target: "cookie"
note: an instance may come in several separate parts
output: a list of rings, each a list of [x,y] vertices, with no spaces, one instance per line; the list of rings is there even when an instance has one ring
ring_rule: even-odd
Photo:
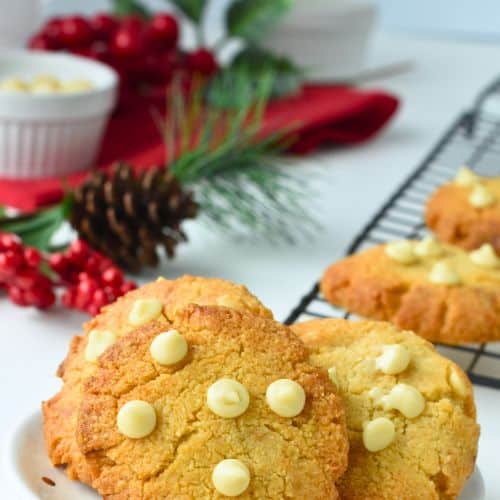
[[[154,308],[156,303],[158,315],[150,320],[162,321],[174,314],[176,310],[190,303],[220,305],[246,311],[255,315],[271,318],[273,314],[259,302],[244,286],[233,284],[224,280],[185,276],[173,281],[162,279],[144,286],[127,294],[111,305],[103,309],[101,313],[84,325],[84,336],[76,336],[72,339],[67,357],[60,366],[57,373],[63,381],[63,387],[54,397],[43,403],[44,433],[49,457],[54,465],[67,465],[66,470],[68,477],[86,482],[90,481],[87,469],[75,441],[76,418],[81,398],[82,382],[94,373],[96,357],[109,345],[136,327],[130,323],[134,306],[137,317],[140,307],[148,304]]]
[[[325,371],[312,366],[308,361],[309,352],[289,328],[271,320],[226,308],[191,304],[162,323],[150,323],[121,338],[99,358],[95,375],[86,382],[78,419],[77,440],[92,472],[92,484],[105,499],[213,499],[234,496],[244,499],[262,499],[305,498],[321,500],[339,498],[335,484],[346,468],[348,448],[343,406]],[[171,358],[161,349],[168,344],[167,351],[177,353]]]
[[[420,241],[403,241],[377,246],[334,263],[325,272],[321,281],[321,291],[328,301],[353,313],[372,319],[387,320],[404,329],[412,330],[428,340],[452,344],[458,343],[500,340],[500,261],[490,246],[484,246],[480,250],[468,253],[456,246],[438,243],[430,237]]]
[[[337,483],[341,498],[347,500],[415,500],[452,499],[458,496],[474,467],[479,433],[476,417],[471,384],[466,376],[456,364],[440,355],[431,344],[410,332],[400,330],[388,323],[381,322],[330,319],[306,322],[292,327],[310,350],[312,363],[329,371],[345,403],[350,446],[348,471]]]
[[[457,245],[467,250],[473,250],[488,242],[500,253],[500,177],[488,178],[477,176],[467,169],[462,168],[454,181],[442,186],[430,197],[426,206],[425,218],[427,225],[438,237],[442,241]]]

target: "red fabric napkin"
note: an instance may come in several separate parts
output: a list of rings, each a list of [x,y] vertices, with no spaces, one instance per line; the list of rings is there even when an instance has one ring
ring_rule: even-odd
[[[295,141],[290,151],[297,154],[307,154],[324,145],[347,145],[359,143],[369,139],[379,132],[397,110],[398,98],[383,92],[359,90],[343,86],[321,85],[307,85],[296,95],[275,101],[269,105],[263,120],[262,135],[293,126]],[[115,114],[110,121],[97,164],[97,168],[105,168],[116,161],[122,160],[144,168],[163,163],[165,156],[165,149],[156,123],[152,116],[153,108],[162,111],[165,105],[165,98],[154,101],[140,99],[129,104],[126,109]],[[51,178],[32,180],[0,179],[0,204],[13,206],[23,210],[29,210],[58,201],[63,193],[63,184],[60,178]],[[64,181],[66,185],[77,186],[85,177],[85,172],[69,176]]]

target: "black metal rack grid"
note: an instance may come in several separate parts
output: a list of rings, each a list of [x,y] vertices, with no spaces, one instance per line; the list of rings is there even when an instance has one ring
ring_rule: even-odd
[[[500,80],[488,87],[479,97],[476,105],[472,110],[461,115],[452,125],[415,171],[411,174],[380,209],[352,242],[347,251],[347,255],[375,245],[396,239],[422,238],[428,232],[423,219],[423,212],[426,201],[432,192],[442,184],[451,180],[456,174],[458,167],[465,164],[482,175],[500,175],[500,115],[487,114],[482,109],[485,100],[500,89]],[[490,387],[500,390],[500,342],[484,344],[469,344],[457,346],[437,345],[438,351],[458,363],[468,374],[473,383]],[[353,316],[346,312],[329,304],[320,294],[317,282],[289,315],[284,323],[290,324],[299,321],[316,318],[339,317],[348,318]]]

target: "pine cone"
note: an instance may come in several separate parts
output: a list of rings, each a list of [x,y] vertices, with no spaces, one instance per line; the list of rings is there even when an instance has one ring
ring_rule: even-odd
[[[70,219],[71,224],[78,232],[80,237],[85,240],[95,249],[109,257],[120,266],[133,272],[137,272],[144,266],[154,266],[158,264],[157,246],[163,245],[169,258],[173,258],[176,244],[187,239],[180,226],[184,219],[196,217],[197,205],[194,201],[191,193],[183,191],[182,186],[166,169],[161,168],[149,169],[136,174],[129,165],[118,164],[109,177],[101,172],[92,173],[89,177],[74,193],[74,201]]]

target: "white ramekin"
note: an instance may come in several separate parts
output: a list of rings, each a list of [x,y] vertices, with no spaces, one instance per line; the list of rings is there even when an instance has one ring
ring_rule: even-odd
[[[294,6],[290,12],[262,42],[264,46],[290,58],[306,69],[309,80],[317,80],[350,78],[363,69],[368,45],[374,30],[377,13],[377,5],[371,0],[296,0]]]
[[[39,178],[64,175],[90,167],[95,160],[108,119],[116,102],[118,75],[106,65],[83,58],[65,54],[17,50],[0,52],[0,80],[14,76],[28,81],[37,75],[46,74],[55,76],[62,80],[86,79],[92,82],[93,88],[88,91],[71,94],[37,94],[0,92],[0,178]]]

